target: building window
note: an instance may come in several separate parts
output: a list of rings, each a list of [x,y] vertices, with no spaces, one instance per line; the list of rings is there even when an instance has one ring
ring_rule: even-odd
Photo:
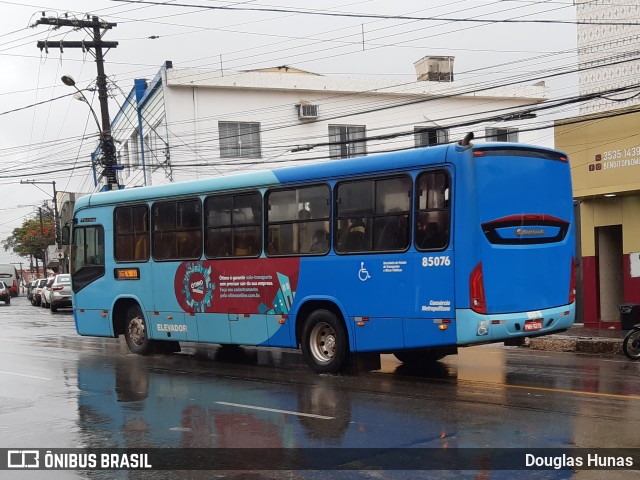
[[[414,138],[416,147],[423,147],[440,144],[448,143],[449,139],[449,133],[447,129],[439,129],[420,127],[414,127]]]
[[[202,253],[202,238],[201,227],[202,223],[201,206],[199,199],[178,201],[158,202],[152,206],[153,220],[153,257],[157,260],[181,259],[183,260],[200,258]]]
[[[131,136],[128,142],[129,148],[129,157],[130,161],[127,167],[127,171],[129,172],[131,168],[136,168],[140,164],[139,145],[139,140],[138,129],[135,129],[134,133]]]
[[[115,240],[114,257],[116,261],[147,261],[149,257],[149,223],[148,208],[145,204],[132,206],[118,207],[114,210],[114,234]]]
[[[208,258],[245,257],[254,257],[260,255],[262,242],[261,210],[262,198],[259,192],[208,197],[205,202],[206,248],[205,253]]]
[[[415,232],[415,245],[418,250],[440,250],[448,247],[450,234],[450,184],[449,175],[442,171],[423,173],[417,178],[416,189],[417,195],[416,199]]]
[[[326,185],[314,186],[268,192],[266,198],[268,243],[266,247],[266,253],[271,256],[308,254],[315,255],[326,254],[329,249],[330,189]]]
[[[340,125],[329,125],[330,157],[334,159],[341,158],[347,158],[366,155],[366,126]]]
[[[486,141],[511,142],[518,142],[518,128],[487,128],[485,133],[486,137]]]
[[[407,176],[383,178],[340,183],[336,190],[336,226],[335,251],[341,253],[351,253],[367,251],[403,251],[409,247],[409,222],[411,202],[411,178]]]
[[[260,124],[256,122],[249,123],[247,122],[218,122],[219,134],[220,154],[221,158],[261,158],[260,130]]]

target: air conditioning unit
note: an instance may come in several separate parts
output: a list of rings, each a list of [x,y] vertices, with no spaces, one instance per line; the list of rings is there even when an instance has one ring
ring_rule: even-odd
[[[318,105],[306,104],[297,104],[298,110],[298,115],[299,119],[316,119],[318,116]]]

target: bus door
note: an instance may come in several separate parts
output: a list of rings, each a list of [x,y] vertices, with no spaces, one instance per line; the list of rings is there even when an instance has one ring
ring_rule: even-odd
[[[422,173],[416,178],[415,199],[414,245],[417,252],[413,261],[415,266],[415,316],[405,322],[405,348],[414,348],[427,346],[452,344],[456,342],[454,319],[455,306],[454,297],[454,255],[451,217],[452,213],[451,198],[452,172],[447,169],[436,169]]]

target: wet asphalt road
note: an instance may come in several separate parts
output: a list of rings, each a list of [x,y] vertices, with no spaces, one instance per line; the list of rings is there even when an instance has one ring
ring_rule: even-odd
[[[3,333],[0,351],[0,448],[137,448],[148,447],[229,448],[306,448],[310,447],[371,448],[423,447],[428,448],[597,448],[640,448],[640,364],[621,358],[604,358],[580,354],[532,351],[519,347],[487,346],[467,348],[424,371],[409,371],[392,356],[384,355],[379,371],[356,370],[346,375],[315,375],[304,365],[298,352],[252,348],[235,348],[184,344],[182,353],[141,357],[129,353],[123,340],[80,337],[75,332],[71,311],[52,312],[31,306],[23,296],[6,306],[0,303],[0,327]],[[0,472],[0,478],[501,478],[514,478],[513,472],[467,472],[426,476],[413,472],[281,472],[181,473],[93,472],[62,471],[56,472]],[[520,478],[640,478],[640,472],[555,472],[527,473]]]

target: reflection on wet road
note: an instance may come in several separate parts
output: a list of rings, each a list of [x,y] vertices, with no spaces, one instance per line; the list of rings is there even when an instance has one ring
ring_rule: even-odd
[[[526,348],[491,346],[462,349],[460,353],[421,371],[408,369],[391,356],[383,355],[381,370],[355,371],[346,375],[315,375],[306,368],[297,352],[238,347],[184,346],[183,353],[142,357],[129,354],[123,341],[80,337],[75,334],[72,314],[37,310],[20,297],[7,309],[0,308],[4,337],[0,358],[0,447],[201,447],[205,448],[408,447],[440,448],[481,447],[615,447],[640,448],[638,425],[640,418],[640,365],[623,359],[550,352],[530,352]],[[550,478],[567,478],[566,473],[554,472]]]

